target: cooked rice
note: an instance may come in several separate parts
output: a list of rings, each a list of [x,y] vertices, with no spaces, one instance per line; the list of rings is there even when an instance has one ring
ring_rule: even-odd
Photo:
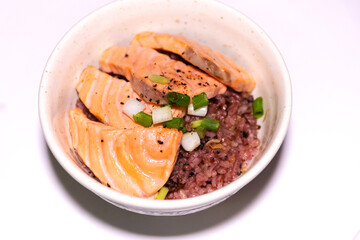
[[[246,167],[255,155],[257,154],[260,141],[257,137],[257,131],[259,127],[252,114],[252,107],[253,97],[248,93],[237,93],[229,89],[225,94],[219,95],[215,98],[211,99],[208,108],[207,118],[219,120],[220,126],[217,132],[207,131],[206,136],[201,140],[201,144],[198,148],[191,152],[187,152],[181,148],[173,171],[166,185],[170,190],[167,199],[177,199],[193,197],[214,191],[233,181],[246,170]],[[200,117],[186,116],[185,121],[187,130],[191,130],[190,122],[201,118]]]

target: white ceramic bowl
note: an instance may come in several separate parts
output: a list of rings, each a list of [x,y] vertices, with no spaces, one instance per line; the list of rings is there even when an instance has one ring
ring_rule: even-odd
[[[60,164],[71,176],[88,189],[107,201],[119,207],[140,213],[152,215],[181,215],[196,212],[214,205],[228,198],[257,176],[270,162],[278,150],[286,134],[291,111],[291,84],[285,64],[278,50],[266,34],[252,21],[240,13],[218,2],[206,0],[124,0],[112,3],[95,11],[76,24],[63,38],[56,47],[49,59],[43,74],[39,94],[39,112],[43,131],[50,149]],[[74,107],[77,97],[75,86],[82,70],[89,64],[99,66],[98,61],[100,53],[107,47],[117,44],[127,45],[135,34],[144,30],[176,34],[180,34],[209,46],[234,60],[246,68],[255,78],[257,85],[253,93],[255,97],[262,95],[267,116],[260,131],[261,144],[259,153],[250,169],[237,180],[218,190],[198,197],[181,200],[157,201],[127,196],[102,185],[87,175],[77,166],[71,153],[71,144],[68,126],[68,110]]]

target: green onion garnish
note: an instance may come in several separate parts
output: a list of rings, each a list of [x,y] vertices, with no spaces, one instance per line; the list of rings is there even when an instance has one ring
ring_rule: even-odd
[[[164,122],[163,125],[163,127],[168,128],[174,128],[180,130],[184,127],[184,119],[182,118],[173,118],[172,120]]]
[[[170,104],[173,104],[182,107],[186,107],[188,106],[190,102],[190,98],[189,96],[185,94],[181,94],[176,92],[170,92],[167,94],[167,98]]]
[[[201,126],[198,127],[193,130],[196,132],[197,132],[200,138],[201,139],[205,137],[206,132],[206,128]]]
[[[162,84],[166,84],[170,82],[171,81],[167,78],[163,76],[155,74],[151,74],[148,76],[151,81]]]
[[[137,114],[133,115],[133,117],[134,121],[142,125],[142,126],[149,127],[153,124],[152,117],[152,116],[142,111],[138,112]]]
[[[256,98],[253,102],[252,108],[253,110],[253,114],[254,118],[257,118],[255,119],[262,117],[264,113],[263,106],[263,101],[262,97],[260,97]]]
[[[217,131],[220,125],[220,121],[208,119],[206,118],[204,118],[200,120],[192,121],[191,124],[192,128],[196,129],[197,128],[202,127],[206,129],[206,130]]]
[[[203,120],[203,119],[199,120],[193,121],[191,123],[192,128],[196,128],[200,127]]]
[[[156,200],[164,200],[169,190],[167,187],[162,187],[159,191],[156,197]]]
[[[192,98],[192,102],[194,110],[195,110],[208,105],[209,103],[207,96],[204,92],[203,93],[196,95]]]

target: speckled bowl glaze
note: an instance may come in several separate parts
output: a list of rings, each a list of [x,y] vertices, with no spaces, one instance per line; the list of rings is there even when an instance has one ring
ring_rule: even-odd
[[[278,50],[262,29],[244,15],[216,1],[202,0],[124,0],[111,3],[95,11],[76,24],[63,38],[55,48],[46,65],[39,90],[39,113],[44,134],[49,147],[58,161],[67,172],[82,185],[105,200],[121,208],[148,215],[182,215],[196,212],[210,207],[223,201],[235,193],[254,178],[265,168],[275,155],[284,139],[288,126],[291,110],[291,85],[286,66]],[[263,96],[266,115],[266,120],[260,119],[261,129],[259,134],[261,141],[260,151],[247,172],[241,176],[237,180],[218,190],[201,196],[182,200],[169,200],[162,201],[137,198],[125,195],[100,184],[85,173],[78,167],[71,152],[71,144],[68,126],[68,110],[74,107],[77,97],[75,86],[83,69],[90,64],[99,66],[98,60],[101,53],[105,48],[116,44],[127,45],[135,34],[145,30],[150,31],[174,34],[181,34],[221,52],[246,68],[256,80],[257,85],[253,96]]]

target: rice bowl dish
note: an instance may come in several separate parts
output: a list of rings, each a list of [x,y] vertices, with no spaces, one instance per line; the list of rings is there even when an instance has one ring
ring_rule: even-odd
[[[112,46],[103,51],[100,58],[100,70],[91,65],[85,68],[76,87],[79,98],[76,108],[69,111],[70,132],[76,158],[97,181],[119,192],[133,196],[153,199],[181,199],[205,194],[227,185],[247,170],[249,163],[257,154],[260,141],[257,137],[257,132],[260,128],[255,119],[263,116],[262,98],[255,100],[250,93],[255,86],[255,82],[246,70],[218,52],[178,35],[148,32],[143,32],[136,35],[129,46]]]
[[[62,167],[79,183],[106,201],[118,207],[139,213],[151,215],[183,215],[199,211],[215,205],[231,196],[257,176],[268,164],[275,155],[285,136],[291,113],[291,83],[285,64],[278,50],[266,34],[255,24],[245,16],[238,12],[217,2],[201,0],[168,1],[158,0],[153,2],[152,11],[148,11],[147,2],[142,0],[132,1],[125,0],[112,3],[97,10],[82,20],[71,29],[58,44],[48,61],[43,74],[39,92],[39,113],[42,127],[48,146]],[[92,65],[100,70],[99,59],[102,52],[108,47],[118,45],[124,46],[128,45],[136,34],[143,31],[150,31],[184,36],[218,51],[242,66],[256,79],[256,86],[251,95],[264,98],[264,117],[257,120],[257,125],[261,125],[261,129],[256,134],[261,143],[257,148],[257,154],[252,161],[245,163],[246,171],[230,183],[216,190],[200,195],[196,192],[186,194],[186,198],[162,201],[130,196],[119,192],[99,182],[87,173],[83,171],[74,155],[69,126],[69,110],[75,107],[79,96],[74,89],[79,81],[79,77],[86,67]],[[177,168],[174,164],[173,172],[177,172],[180,177],[171,178],[181,184],[190,175],[188,167],[181,167]],[[180,193],[174,183],[168,183],[168,189]],[[216,104],[214,98],[209,99],[209,106]],[[210,142],[207,146],[218,147],[216,142]],[[167,199],[174,198],[169,190]],[[193,157],[195,169],[197,159]]]

